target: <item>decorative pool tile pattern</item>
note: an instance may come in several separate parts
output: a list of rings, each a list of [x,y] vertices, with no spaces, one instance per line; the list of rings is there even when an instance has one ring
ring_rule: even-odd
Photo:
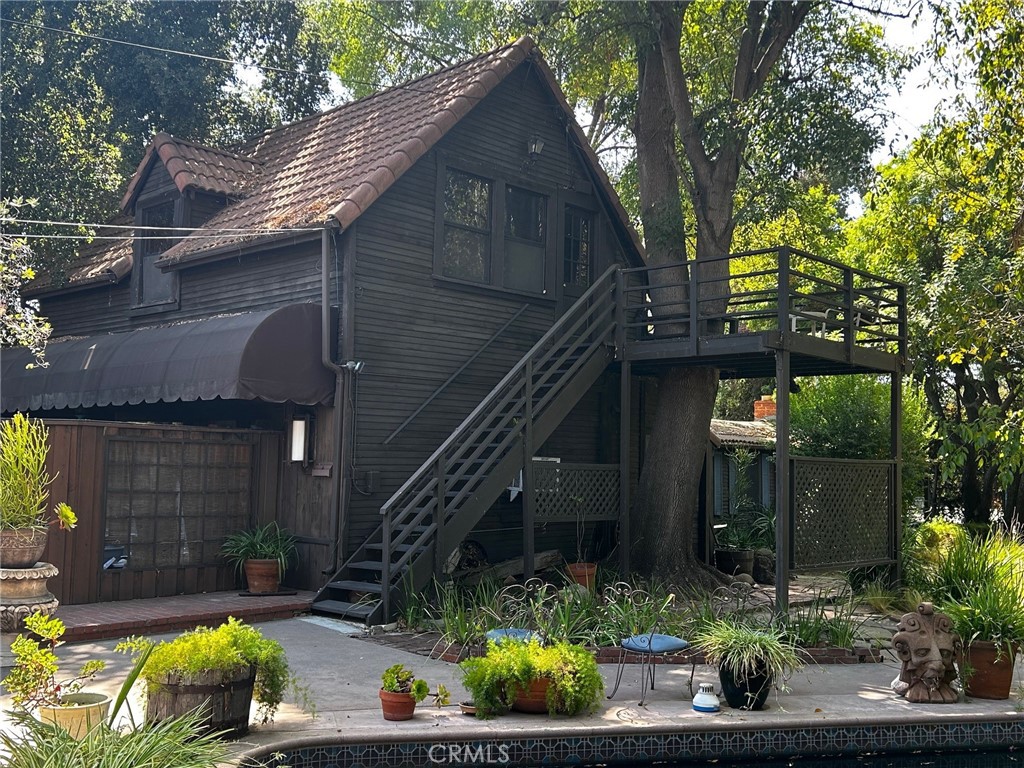
[[[537,737],[483,741],[417,742],[367,744],[314,745],[278,752],[269,747],[244,765],[272,768],[391,768],[438,765],[451,766],[509,765],[514,766],[642,765],[656,761],[695,761],[824,755],[851,756],[869,753],[1007,748],[1024,744],[1024,719],[1006,721],[825,727],[766,731],[742,730],[666,733],[640,733]]]

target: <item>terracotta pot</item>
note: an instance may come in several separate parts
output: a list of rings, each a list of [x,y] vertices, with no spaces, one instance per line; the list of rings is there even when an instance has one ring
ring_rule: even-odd
[[[715,561],[717,569],[731,576],[742,574],[753,575],[754,551],[747,549],[724,549],[715,551]]]
[[[280,568],[277,560],[271,559],[251,559],[245,561],[244,568],[248,589],[251,594],[273,594],[279,592],[280,576]]]
[[[416,701],[411,694],[390,692],[380,689],[379,694],[384,719],[391,721],[401,721],[408,720],[413,718],[416,705]]]
[[[743,710],[759,710],[763,708],[773,683],[773,677],[766,672],[760,672],[741,680],[737,678],[733,669],[724,667],[719,670],[719,675],[723,693],[730,707]]]
[[[0,567],[9,568],[31,568],[39,561],[46,546],[48,532],[46,528],[23,528],[19,529],[6,529],[0,530]]]
[[[1009,698],[1013,677],[1015,655],[1004,648],[1000,649],[994,642],[976,640],[968,645],[966,652],[966,664],[973,670],[966,684],[966,695],[975,698],[1004,700]]]
[[[518,693],[512,705],[512,710],[523,713],[540,714],[548,714],[547,693],[551,680],[547,678],[540,678],[531,682],[527,689]]]
[[[53,723],[66,730],[74,739],[82,739],[90,729],[106,719],[110,704],[110,697],[100,693],[78,693],[65,695],[64,702],[69,706],[60,706],[56,707],[40,706],[36,712],[40,721]]]
[[[597,567],[596,563],[582,562],[573,563],[567,564],[567,571],[575,583],[585,587],[589,590],[593,591],[595,583],[595,579]]]

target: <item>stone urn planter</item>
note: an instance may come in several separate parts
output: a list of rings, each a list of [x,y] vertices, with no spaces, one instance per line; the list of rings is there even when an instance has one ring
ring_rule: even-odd
[[[36,564],[41,558],[47,542],[48,529],[31,527],[14,529],[0,529],[0,567],[17,569],[30,568]]]

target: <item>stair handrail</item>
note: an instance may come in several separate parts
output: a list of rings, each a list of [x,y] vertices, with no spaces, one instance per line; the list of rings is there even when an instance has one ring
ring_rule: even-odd
[[[556,334],[572,314],[570,310],[562,315],[536,343],[509,371],[450,435],[431,455],[392,495],[381,507],[381,515],[386,514],[400,497],[405,494],[420,477],[430,471],[436,464],[437,459],[455,443],[469,424],[485,411],[490,402],[496,397],[496,393],[512,382],[524,370],[526,360],[535,356]],[[577,301],[574,306],[581,304],[599,293],[603,283],[609,282],[613,288],[614,283],[610,278],[621,268],[615,264],[599,277]]]
[[[409,417],[384,439],[383,444],[387,445],[409,425],[414,421],[423,410],[432,402],[467,368],[487,349],[529,308],[530,304],[526,303],[493,334],[455,371],[424,400],[413,412]]]

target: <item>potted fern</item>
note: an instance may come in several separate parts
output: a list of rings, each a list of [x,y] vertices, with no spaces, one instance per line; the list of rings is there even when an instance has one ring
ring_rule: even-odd
[[[63,502],[56,505],[51,514],[49,503],[49,487],[53,480],[45,466],[49,448],[47,428],[42,421],[31,419],[17,412],[11,419],[4,421],[0,429],[0,566],[7,568],[32,568],[41,556],[46,544],[49,523],[57,523],[62,530],[75,527],[77,519],[70,506]]]
[[[387,668],[382,675],[382,684],[379,693],[384,720],[397,721],[410,720],[414,715],[416,704],[421,702],[429,696],[433,697],[435,705],[439,707],[449,704],[450,695],[445,686],[439,684],[436,693],[431,695],[428,684],[424,679],[416,678],[412,670],[399,663]]]
[[[274,521],[265,525],[249,530],[236,532],[228,536],[222,545],[222,553],[240,574],[244,572],[248,589],[251,594],[273,594],[279,591],[280,582],[290,562],[296,555],[296,546],[294,537]]]

